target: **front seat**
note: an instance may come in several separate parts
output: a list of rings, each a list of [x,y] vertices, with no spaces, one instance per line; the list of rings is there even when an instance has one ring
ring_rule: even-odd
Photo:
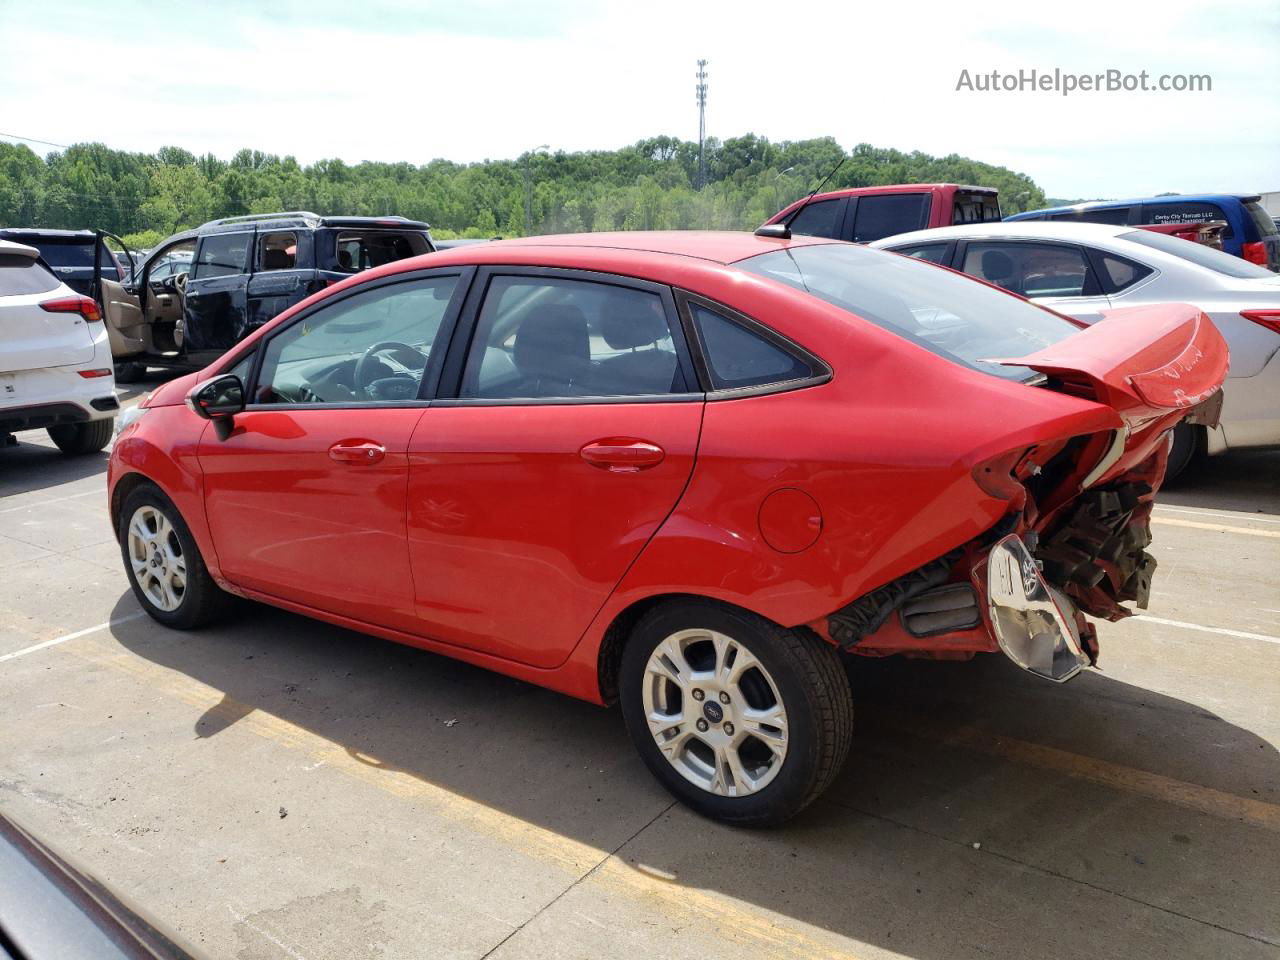
[[[293,268],[293,258],[285,249],[269,248],[263,251],[262,258],[262,270],[284,270]]]
[[[629,395],[664,394],[674,391],[677,362],[675,354],[657,347],[657,342],[669,336],[666,318],[652,307],[660,305],[652,296],[618,292],[611,294],[604,300],[599,315],[600,333],[611,349],[629,351],[600,361],[595,376],[599,383],[608,385],[608,392]]]
[[[584,396],[590,393],[587,382],[591,367],[588,324],[582,311],[577,306],[553,304],[536,308],[522,322],[515,337],[512,359],[522,379],[514,387],[510,396],[533,397]]]
[[[1015,274],[1015,268],[1011,257],[1002,251],[996,250],[987,250],[982,254],[981,261],[982,278],[1003,288],[1019,294],[1023,292]]]

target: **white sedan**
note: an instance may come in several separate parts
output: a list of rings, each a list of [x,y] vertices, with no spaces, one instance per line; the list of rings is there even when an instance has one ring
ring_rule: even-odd
[[[104,448],[111,438],[113,422],[119,407],[114,390],[113,363],[105,329],[96,301],[73,291],[49,270],[33,247],[0,239],[0,441],[19,430],[45,428],[58,448],[68,454],[88,454]]]
[[[1230,366],[1219,427],[1210,429],[1184,424],[1176,431],[1168,475],[1178,473],[1198,453],[1217,454],[1229,449],[1280,446],[1280,275],[1220,251],[1182,239],[1132,227],[1085,223],[1010,221],[920,230],[885,238],[869,245],[938,263],[983,279],[1065,314],[1093,324],[1108,310],[1164,302],[1190,302],[1210,316],[1229,344]]]

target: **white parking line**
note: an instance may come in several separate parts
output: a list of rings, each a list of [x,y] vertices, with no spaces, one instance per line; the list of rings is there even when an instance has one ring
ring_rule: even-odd
[[[15,659],[47,648],[83,637],[101,630],[105,629],[137,619],[146,615],[144,611],[139,611],[132,614],[77,631],[66,635],[49,640],[0,656],[0,663]]]
[[[1,514],[33,508],[91,496],[105,497],[105,492],[102,488],[89,491],[25,504],[18,506],[0,509]]]
[[[1144,615],[1137,615],[1131,619],[1140,621],[1216,634],[1255,640],[1276,644],[1280,644],[1280,637],[1216,627],[1212,627],[1186,622]]]
[[[1215,518],[1252,522],[1276,524],[1280,522],[1280,518],[1260,516],[1252,512],[1240,511],[1221,511],[1202,509],[1185,508],[1169,506],[1157,503],[1155,509],[1161,512],[1171,512],[1205,516]]]

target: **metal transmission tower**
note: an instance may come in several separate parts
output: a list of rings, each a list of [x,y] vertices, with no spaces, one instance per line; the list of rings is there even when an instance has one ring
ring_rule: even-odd
[[[705,186],[706,180],[705,147],[705,111],[707,94],[706,71],[707,59],[698,59],[697,64],[699,69],[696,74],[697,81],[696,94],[699,111],[699,138],[698,163],[699,167],[698,184],[699,189]]]

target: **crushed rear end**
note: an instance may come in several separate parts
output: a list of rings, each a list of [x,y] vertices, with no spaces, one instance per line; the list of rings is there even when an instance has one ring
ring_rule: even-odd
[[[1003,518],[983,535],[845,605],[814,626],[848,652],[871,656],[902,654],[957,660],[1000,649],[1023,669],[1060,683],[1097,661],[1098,645],[1091,618],[1115,621],[1132,614],[1126,603],[1146,607],[1156,562],[1149,553],[1151,509],[1164,476],[1173,427],[1182,420],[1216,424],[1228,359],[1226,343],[1207,316],[1188,304],[1169,304],[1110,312],[1106,320],[1037,353],[999,361],[1039,372],[1035,387],[1102,404],[1113,412],[1111,429],[1071,436],[1049,436],[993,455],[978,452],[970,466],[975,483],[985,495],[1008,503]]]

